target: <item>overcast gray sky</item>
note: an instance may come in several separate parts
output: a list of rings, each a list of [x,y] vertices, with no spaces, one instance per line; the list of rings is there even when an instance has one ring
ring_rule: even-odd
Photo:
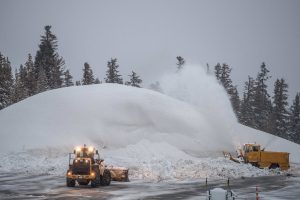
[[[291,98],[300,90],[300,0],[253,0],[249,1],[231,0],[223,1],[205,0],[118,0],[97,1],[87,0],[54,0],[50,1],[40,0],[0,0],[0,52],[11,59],[12,65],[16,67],[25,62],[28,53],[35,55],[45,25],[52,25],[52,30],[58,38],[60,55],[64,57],[67,66],[76,80],[81,79],[83,63],[88,62],[94,70],[96,76],[103,80],[106,69],[106,64],[109,59],[114,57],[118,58],[122,75],[127,76],[133,68],[145,81],[144,87],[159,78],[162,74],[175,69],[176,56],[183,56],[189,64],[214,65],[218,62],[226,62],[233,68],[232,75],[234,83],[239,85],[240,91],[248,75],[256,76],[262,61],[266,62],[273,78],[268,84],[272,86],[276,78],[284,78],[288,81]]]

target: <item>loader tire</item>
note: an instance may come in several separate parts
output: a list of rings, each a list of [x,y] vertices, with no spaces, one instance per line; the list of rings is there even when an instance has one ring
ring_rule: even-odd
[[[100,182],[101,186],[109,186],[111,181],[111,174],[109,170],[107,169],[105,169],[102,176],[101,177]]]
[[[95,168],[96,175],[94,176],[96,176],[94,180],[91,180],[91,187],[96,187],[100,185],[101,183],[101,179],[100,172],[98,168]]]
[[[67,187],[75,187],[75,180],[68,178],[66,178],[66,183]]]
[[[270,169],[275,169],[279,168],[279,165],[276,163],[272,163],[269,168]]]

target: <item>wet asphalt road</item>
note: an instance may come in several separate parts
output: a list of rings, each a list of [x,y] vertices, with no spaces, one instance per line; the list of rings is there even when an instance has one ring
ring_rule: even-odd
[[[65,187],[65,179],[63,176],[45,175],[32,175],[24,174],[0,173],[0,199],[86,199],[205,199],[206,186],[204,180],[197,182],[164,183],[166,182],[152,183],[135,180],[123,183],[119,182],[113,182],[109,187],[90,188],[90,186],[77,186],[74,188],[69,188]],[[282,199],[300,199],[300,176],[271,176],[267,177],[245,178],[234,179],[230,180],[230,188],[239,195],[237,199],[255,199],[255,191],[257,185],[259,189],[259,195],[261,199],[269,199],[273,200]],[[225,189],[229,188],[226,186],[227,179],[219,180],[209,181],[208,188],[221,187]]]

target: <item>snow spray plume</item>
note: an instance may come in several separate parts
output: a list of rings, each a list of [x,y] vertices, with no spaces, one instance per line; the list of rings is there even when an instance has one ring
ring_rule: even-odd
[[[169,75],[165,75],[160,82],[163,93],[192,105],[198,110],[203,117],[204,120],[202,124],[198,122],[200,126],[199,131],[207,129],[210,129],[210,134],[214,135],[216,140],[225,144],[232,143],[232,138],[223,138],[232,134],[234,124],[236,124],[237,120],[234,113],[228,96],[225,90],[218,82],[214,76],[206,72],[202,66],[195,66],[185,65],[183,69],[176,73]]]

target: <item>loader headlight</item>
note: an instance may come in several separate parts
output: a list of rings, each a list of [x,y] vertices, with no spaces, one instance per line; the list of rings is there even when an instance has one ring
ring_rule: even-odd
[[[70,176],[71,174],[72,176],[72,172],[70,171],[66,174]]]
[[[81,147],[76,147],[75,151],[76,149],[76,152],[80,152],[81,151]]]
[[[93,147],[89,147],[88,150],[89,152],[93,152],[94,148]]]
[[[93,172],[91,172],[91,176],[94,177],[95,175],[95,173]]]

